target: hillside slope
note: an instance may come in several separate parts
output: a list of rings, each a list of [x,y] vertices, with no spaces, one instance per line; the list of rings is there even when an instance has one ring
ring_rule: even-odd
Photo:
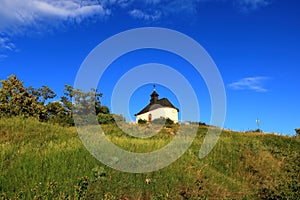
[[[93,199],[240,199],[297,199],[300,195],[300,142],[298,138],[292,137],[251,133],[239,133],[224,131],[212,152],[202,160],[198,158],[198,153],[207,129],[206,127],[200,127],[197,136],[192,145],[182,157],[169,166],[156,172],[140,174],[133,174],[117,171],[102,164],[89,154],[78,137],[75,128],[63,127],[40,122],[30,119],[13,118],[9,119],[1,118],[0,126],[0,199]],[[103,127],[112,141],[128,150],[142,152],[147,152],[149,146],[158,149],[172,139],[174,130],[165,129],[154,138],[147,140],[130,138],[121,133],[117,127],[110,125]]]

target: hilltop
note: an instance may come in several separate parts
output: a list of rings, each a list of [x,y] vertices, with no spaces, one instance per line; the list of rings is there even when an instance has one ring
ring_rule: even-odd
[[[253,133],[242,133],[227,131],[223,132],[217,144],[211,153],[203,159],[198,158],[199,150],[208,127],[200,126],[196,138],[191,146],[182,157],[164,169],[150,173],[136,174],[121,172],[110,168],[97,161],[85,148],[81,142],[74,127],[63,127],[58,125],[42,122],[34,119],[16,118],[0,118],[0,165],[1,170],[0,183],[0,194],[2,199],[93,199],[227,199],[299,199],[300,183],[300,138],[293,137]],[[156,136],[147,140],[129,137],[123,134],[115,125],[111,124],[102,126],[110,140],[123,148],[131,151],[142,152],[161,148],[173,138],[176,127],[165,128]]]

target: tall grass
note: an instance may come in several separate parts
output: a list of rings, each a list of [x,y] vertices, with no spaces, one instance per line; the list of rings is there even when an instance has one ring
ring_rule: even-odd
[[[42,123],[32,119],[12,118],[1,118],[0,123],[0,199],[149,199],[260,199],[285,198],[296,199],[299,194],[300,170],[300,143],[297,138],[282,136],[232,132],[224,131],[219,141],[211,153],[203,159],[198,159],[198,153],[208,127],[200,127],[196,138],[191,146],[182,157],[164,169],[149,173],[134,174],[122,172],[109,168],[98,161],[87,151],[78,136],[75,128]],[[113,125],[102,126],[110,140],[126,150],[136,152],[147,152],[161,148],[172,140],[177,130],[164,129],[155,137],[147,139],[140,139],[127,136],[117,127]]]

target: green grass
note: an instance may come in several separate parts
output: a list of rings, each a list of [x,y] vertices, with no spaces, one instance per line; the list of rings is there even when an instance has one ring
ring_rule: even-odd
[[[32,119],[12,118],[2,118],[0,122],[0,199],[281,199],[297,199],[300,195],[300,142],[298,138],[292,137],[251,133],[240,133],[224,131],[216,146],[208,156],[203,159],[198,158],[199,150],[207,130],[207,127],[200,127],[196,138],[191,146],[182,157],[164,169],[150,173],[134,174],[117,171],[104,165],[94,158],[85,148],[78,136],[75,127],[62,127],[57,125],[42,123]],[[112,125],[102,126],[112,142],[127,150],[135,152],[146,152],[161,148],[173,139],[177,127],[162,130],[157,136],[147,139],[139,139],[126,136],[116,127]],[[146,183],[146,178],[150,178],[150,184]]]

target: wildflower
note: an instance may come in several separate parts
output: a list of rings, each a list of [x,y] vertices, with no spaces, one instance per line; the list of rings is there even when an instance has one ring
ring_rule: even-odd
[[[147,183],[145,184],[150,184],[151,181],[150,178],[146,178],[145,182]]]

